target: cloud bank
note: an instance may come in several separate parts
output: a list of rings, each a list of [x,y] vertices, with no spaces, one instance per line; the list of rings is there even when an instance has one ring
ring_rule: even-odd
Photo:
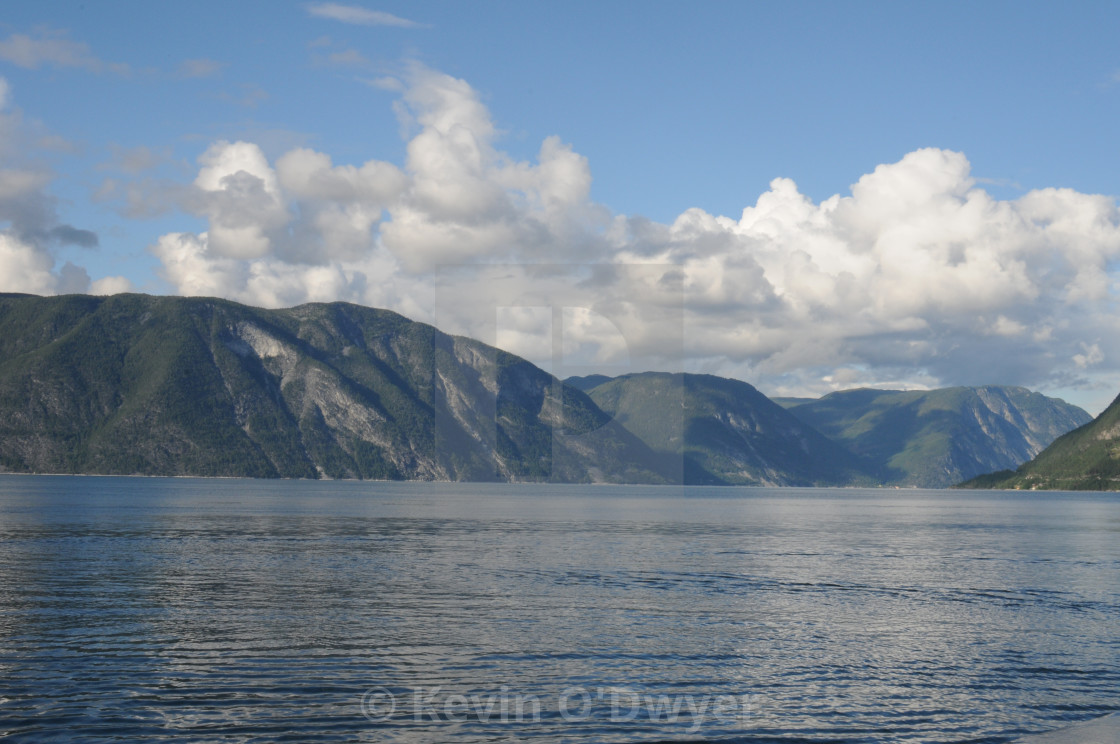
[[[815,203],[782,177],[736,218],[690,209],[668,225],[612,212],[591,199],[591,167],[585,158],[555,136],[544,140],[534,161],[517,161],[499,148],[499,132],[476,91],[465,81],[416,65],[394,86],[402,92],[397,109],[408,138],[405,163],[335,164],[327,153],[297,148],[270,162],[254,142],[214,142],[200,158],[195,182],[176,197],[182,209],[207,220],[206,232],[164,234],[151,249],[177,293],[218,295],[269,307],[336,298],[399,310],[420,320],[434,320],[437,303],[448,330],[494,338],[496,274],[469,268],[503,266],[502,306],[550,306],[550,295],[615,319],[627,315],[618,298],[641,296],[646,306],[677,305],[683,311],[684,347],[662,349],[663,364],[744,378],[772,394],[814,394],[861,385],[910,387],[997,382],[1054,390],[1115,384],[1118,332],[1116,314],[1120,219],[1115,198],[1055,188],[1032,191],[1015,200],[996,200],[972,175],[964,153],[931,148],[917,150],[859,177],[849,192]],[[635,280],[610,266],[662,266],[661,280]],[[545,347],[520,330],[499,335],[517,351]],[[632,328],[623,334],[632,346],[656,350],[656,333],[642,339]],[[537,265],[582,266],[557,275]],[[595,323],[573,323],[567,337]]]

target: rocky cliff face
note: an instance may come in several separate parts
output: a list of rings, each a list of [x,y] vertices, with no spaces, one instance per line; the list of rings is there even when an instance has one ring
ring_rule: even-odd
[[[1009,469],[985,475],[965,483],[965,487],[1058,490],[1120,490],[1120,397],[1094,420],[1058,438],[1030,461],[1013,470]]]
[[[390,312],[341,303],[307,305],[285,310],[260,310],[217,299],[122,295],[106,298],[75,296],[47,298],[5,295],[0,298],[0,467],[9,471],[282,477],[663,482],[673,477],[646,446],[603,414],[582,392],[571,389],[522,359],[469,339],[453,337]]]
[[[1059,436],[1091,420],[1089,414],[1076,406],[1018,387],[987,386],[951,388],[928,391],[891,391],[864,389],[838,392],[813,401],[790,401],[788,410],[810,425],[875,464],[884,483],[935,488],[950,486],[983,473],[1015,467],[1033,457]]]

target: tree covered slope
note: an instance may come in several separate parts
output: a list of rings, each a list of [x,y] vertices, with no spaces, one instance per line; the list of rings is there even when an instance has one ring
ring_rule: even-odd
[[[0,470],[16,472],[466,480],[544,480],[570,482],[665,482],[674,476],[649,448],[599,410],[584,393],[570,388],[524,360],[470,339],[453,337],[394,313],[344,303],[312,304],[284,310],[264,310],[210,298],[155,297],[135,294],[109,297],[0,295]]]
[[[855,453],[871,460],[879,471],[883,483],[936,488],[950,486],[983,473],[1015,467],[1035,456],[1061,435],[1089,421],[1091,417],[1079,407],[1018,387],[987,386],[946,388],[928,391],[896,391],[863,389],[835,392],[816,400],[788,402],[790,412]]]
[[[1058,438],[1035,458],[1016,469],[987,474],[962,484],[962,487],[1055,490],[1120,490],[1120,397],[1095,419],[1085,425]]]

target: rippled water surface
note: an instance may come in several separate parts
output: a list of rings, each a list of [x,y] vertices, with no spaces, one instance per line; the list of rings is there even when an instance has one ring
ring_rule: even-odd
[[[180,741],[901,742],[998,742],[1120,709],[1120,495],[1016,494],[933,491],[802,490],[342,483],[0,476],[0,735],[15,741]]]

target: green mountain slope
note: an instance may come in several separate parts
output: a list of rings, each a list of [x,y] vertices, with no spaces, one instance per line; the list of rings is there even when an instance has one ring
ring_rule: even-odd
[[[600,374],[592,374],[585,376],[571,376],[564,379],[564,384],[582,391],[588,392],[599,385],[609,381],[614,378],[609,376]]]
[[[1085,425],[1058,438],[1032,460],[1022,465],[1017,469],[987,474],[961,484],[965,488],[993,488],[1055,490],[1120,490],[1120,398],[1118,398],[1095,419]]]
[[[1034,456],[1062,434],[1087,422],[1091,418],[1083,409],[1023,388],[989,386],[949,388],[929,391],[893,391],[862,389],[833,393],[816,400],[790,400],[786,404],[790,412],[855,453],[870,459],[880,470],[884,483],[935,488],[949,486],[980,474],[1016,466]]]
[[[618,376],[594,387],[589,392],[596,404],[656,451],[682,457],[686,483],[770,485],[839,485],[875,483],[874,474],[857,458],[784,410],[747,383],[708,375],[652,373]]]
[[[0,471],[25,472],[287,477],[663,482],[675,476],[651,450],[600,411],[583,392],[570,388],[524,360],[470,339],[449,336],[397,314],[343,303],[311,304],[284,310],[261,310],[218,299],[120,295],[112,297],[0,295]]]

